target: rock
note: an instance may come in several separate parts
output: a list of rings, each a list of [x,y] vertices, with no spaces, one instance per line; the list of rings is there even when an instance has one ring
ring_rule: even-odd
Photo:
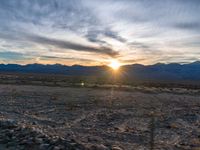
[[[58,146],[56,146],[52,149],[55,150],[60,150],[60,147]]]
[[[112,146],[112,150],[121,150],[123,149],[117,146]]]
[[[29,137],[26,141],[26,145],[32,145],[33,144],[33,140],[30,138]]]
[[[42,144],[39,146],[39,150],[47,150],[50,145],[48,144]]]
[[[9,119],[7,120],[1,120],[0,123],[0,127],[3,128],[12,129],[17,127],[17,122],[15,120]]]
[[[88,142],[98,142],[102,141],[100,137],[94,136],[93,137],[89,137],[87,138]]]
[[[29,142],[25,139],[21,141],[20,140],[19,145],[29,145]]]
[[[108,150],[110,149],[102,144],[98,145],[92,145],[90,148],[90,150]]]
[[[37,144],[42,144],[43,143],[43,139],[41,138],[36,138],[35,141]]]
[[[33,120],[32,125],[36,125],[38,123],[34,121]]]
[[[14,142],[9,142],[5,145],[8,147],[11,147],[16,145],[17,144],[13,141]]]

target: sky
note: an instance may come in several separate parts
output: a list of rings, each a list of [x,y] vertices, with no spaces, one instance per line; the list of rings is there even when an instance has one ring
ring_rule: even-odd
[[[167,63],[187,63],[200,60],[200,0],[0,0],[0,63],[9,64],[7,63],[28,64],[32,63],[51,64],[59,64],[72,65],[76,64],[83,65],[103,65],[107,64],[112,60],[117,60],[122,64],[131,64],[138,63],[142,64]]]

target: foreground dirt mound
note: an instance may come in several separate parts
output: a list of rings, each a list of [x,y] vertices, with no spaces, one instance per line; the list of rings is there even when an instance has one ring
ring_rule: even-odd
[[[9,120],[1,119],[0,122],[0,149],[19,150],[83,150],[87,149],[85,148],[80,144],[79,145],[76,141],[70,140],[71,141],[62,138],[56,137],[51,137],[45,134],[34,128],[22,126],[13,120]]]

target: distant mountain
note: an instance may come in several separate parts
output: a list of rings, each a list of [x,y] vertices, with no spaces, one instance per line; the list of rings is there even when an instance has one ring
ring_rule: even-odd
[[[67,66],[59,64],[50,65],[36,64],[21,65],[15,64],[0,64],[0,72],[18,73],[38,73],[55,74],[72,75],[87,75],[85,76],[91,75],[95,75],[99,74],[101,75],[104,71],[108,70],[108,67],[106,66],[81,66],[79,65]]]
[[[157,63],[159,64],[149,65],[147,66],[139,64],[127,65],[121,67],[121,71],[127,78],[131,78],[137,80],[149,80],[176,81],[183,80],[196,81],[196,80],[200,81],[200,63],[199,61],[188,64],[181,64],[175,63],[167,64]],[[68,66],[57,64],[53,65],[31,64],[26,65],[8,64],[0,64],[0,72],[19,73],[36,73],[55,74],[59,74],[77,76],[81,75],[83,76],[87,76],[106,75],[110,72],[110,68],[106,66],[82,66],[78,65]]]

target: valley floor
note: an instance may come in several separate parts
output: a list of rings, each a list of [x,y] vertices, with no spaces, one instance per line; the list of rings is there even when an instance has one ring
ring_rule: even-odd
[[[84,149],[95,150],[147,150],[151,149],[168,150],[200,150],[200,96],[199,91],[194,92],[190,90],[181,89],[185,92],[178,92],[174,89],[166,90],[150,88],[147,90],[123,91],[112,89],[84,88],[56,87],[19,85],[0,85],[0,149],[12,150],[19,149],[39,149],[44,150],[75,149],[80,150]]]

